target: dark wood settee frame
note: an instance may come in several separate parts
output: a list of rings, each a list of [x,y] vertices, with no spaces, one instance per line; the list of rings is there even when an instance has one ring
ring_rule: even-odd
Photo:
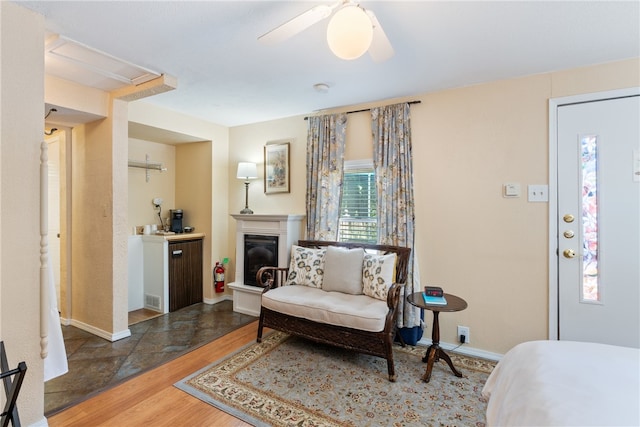
[[[359,243],[324,241],[300,240],[297,245],[309,248],[319,248],[329,246],[337,246],[347,248],[362,248],[366,251],[382,254],[397,253],[395,284],[390,287],[387,298],[388,312],[386,317],[384,330],[377,332],[366,331],[316,322],[303,318],[283,314],[261,306],[257,338],[257,342],[261,342],[264,326],[325,344],[341,347],[350,350],[383,358],[387,360],[389,380],[393,382],[396,378],[393,356],[392,346],[396,331],[396,320],[398,312],[398,305],[401,288],[406,283],[408,266],[411,249],[405,247]],[[257,273],[257,282],[259,286],[264,287],[264,293],[285,283],[288,275],[288,267],[276,267],[264,266]]]

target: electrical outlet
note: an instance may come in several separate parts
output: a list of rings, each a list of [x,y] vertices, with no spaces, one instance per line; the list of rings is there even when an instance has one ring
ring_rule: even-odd
[[[461,335],[465,337],[464,341],[465,345],[466,343],[470,343],[470,328],[466,326],[457,326],[457,332],[458,342],[463,342],[461,338]]]
[[[549,202],[548,193],[548,185],[528,185],[528,202]]]

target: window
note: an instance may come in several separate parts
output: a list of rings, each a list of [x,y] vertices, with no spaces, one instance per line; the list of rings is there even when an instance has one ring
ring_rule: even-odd
[[[375,176],[372,161],[345,161],[342,197],[340,207],[340,214],[338,240],[344,242],[377,243],[377,196],[375,184]]]

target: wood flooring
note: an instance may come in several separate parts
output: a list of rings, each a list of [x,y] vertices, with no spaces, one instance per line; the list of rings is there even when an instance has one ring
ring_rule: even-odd
[[[255,342],[258,322],[255,321],[185,355],[138,376],[81,403],[48,418],[49,427],[72,426],[155,426],[215,426],[244,427],[250,425],[197,399],[174,387],[173,384],[190,374],[238,350],[249,343]]]

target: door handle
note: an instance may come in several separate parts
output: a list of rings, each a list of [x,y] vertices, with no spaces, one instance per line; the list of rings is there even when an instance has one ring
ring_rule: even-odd
[[[563,251],[563,254],[565,258],[574,258],[575,256],[576,255],[574,250],[570,249],[567,249]]]
[[[172,251],[172,256],[174,257],[178,257],[182,256],[183,251],[181,250],[176,250]]]

